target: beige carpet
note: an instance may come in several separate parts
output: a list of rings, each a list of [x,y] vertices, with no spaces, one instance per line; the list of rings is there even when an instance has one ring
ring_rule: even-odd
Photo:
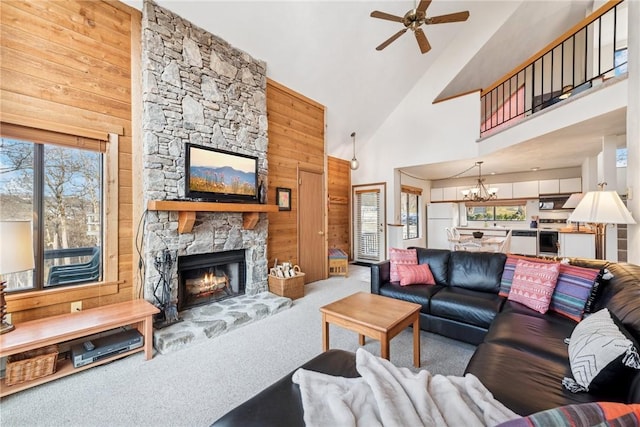
[[[321,317],[318,307],[358,291],[369,291],[369,268],[350,265],[350,278],[337,277],[307,285],[304,298],[295,300],[293,307],[257,322],[242,327],[220,336],[165,355],[157,354],[151,361],[144,361],[141,353],[6,397],[0,403],[0,426],[207,426],[222,415],[321,352]],[[473,346],[428,333],[421,332],[421,366],[433,373],[461,375],[473,351]],[[407,330],[391,340],[391,361],[397,365],[412,368],[412,332]],[[331,326],[331,347],[355,351],[358,346],[357,334]],[[379,356],[379,343],[368,339],[364,348]]]

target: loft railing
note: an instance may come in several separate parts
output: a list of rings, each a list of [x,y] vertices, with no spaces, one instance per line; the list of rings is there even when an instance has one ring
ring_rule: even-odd
[[[627,72],[627,3],[623,0],[611,0],[520,66],[481,93],[481,123],[480,136],[485,137],[498,130],[511,125],[528,116],[592,87],[599,85],[604,80]]]

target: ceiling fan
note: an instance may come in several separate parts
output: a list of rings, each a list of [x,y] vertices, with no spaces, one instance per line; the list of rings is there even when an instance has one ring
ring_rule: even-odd
[[[470,12],[466,11],[432,17],[426,17],[426,11],[432,0],[421,0],[419,4],[413,9],[409,11],[402,17],[375,10],[369,16],[401,23],[406,27],[399,31],[377,47],[376,50],[381,51],[402,35],[409,29],[413,31],[420,49],[423,54],[430,50],[431,46],[424,32],[420,27],[424,24],[428,25],[446,23],[467,21]]]

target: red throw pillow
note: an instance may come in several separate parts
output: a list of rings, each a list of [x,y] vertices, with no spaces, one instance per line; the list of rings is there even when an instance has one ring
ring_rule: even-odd
[[[398,265],[397,267],[400,278],[400,285],[404,286],[416,284],[435,285],[435,280],[430,269],[428,264],[418,264],[416,265]]]
[[[552,295],[556,286],[560,268],[560,263],[547,263],[531,262],[520,259],[517,262],[513,277],[512,285],[508,296],[508,300],[518,302],[543,314],[547,312],[550,304]]]
[[[390,270],[390,281],[394,282],[400,280],[397,269],[398,265],[417,265],[417,253],[415,249],[409,249],[389,248]]]

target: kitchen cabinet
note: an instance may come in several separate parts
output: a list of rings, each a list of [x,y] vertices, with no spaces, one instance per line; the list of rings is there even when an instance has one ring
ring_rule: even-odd
[[[444,200],[443,197],[443,188],[432,188],[430,191],[430,201],[433,202],[439,202]]]
[[[556,194],[560,193],[559,179],[551,179],[547,180],[541,180],[538,182],[539,188],[539,194]]]
[[[523,181],[519,182],[513,182],[513,198],[535,198],[539,196],[538,187],[538,181]]]
[[[559,242],[558,255],[562,257],[570,257],[595,258],[595,234],[591,233],[559,232]]]
[[[574,193],[582,193],[582,185],[581,178],[568,178],[564,179],[559,179],[559,189],[560,193],[567,193],[565,194]]]
[[[487,187],[490,188],[495,188],[498,190],[497,195],[497,199],[513,199],[513,183],[497,183],[495,184],[488,184]]]
[[[533,229],[527,230],[512,230],[511,243],[509,252],[516,254],[526,255],[530,255],[534,256],[537,255],[537,247],[538,237],[537,230]]]
[[[458,187],[447,187],[443,188],[443,200],[446,201],[455,201],[458,199],[457,188]]]

